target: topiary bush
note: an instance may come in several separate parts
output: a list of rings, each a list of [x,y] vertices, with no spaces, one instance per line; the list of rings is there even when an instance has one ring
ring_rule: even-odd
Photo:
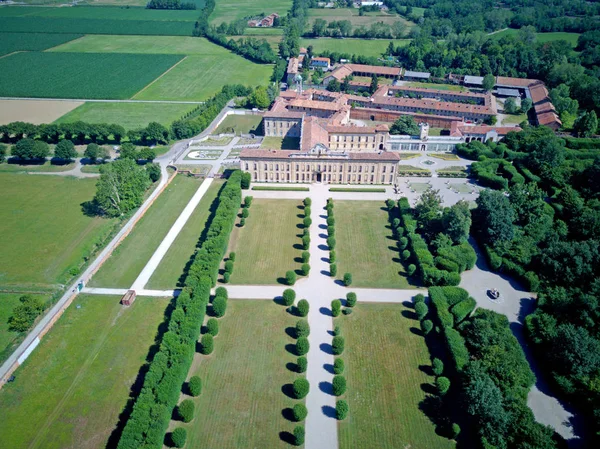
[[[344,362],[342,358],[336,358],[334,362],[334,368],[333,366],[334,372],[334,374],[342,374],[345,368],[345,366]]]
[[[302,373],[306,372],[307,368],[307,358],[305,357],[301,357],[297,358],[296,366],[296,370],[298,373]]]
[[[181,427],[174,429],[172,433],[171,434],[171,441],[174,447],[179,448],[183,448],[185,445],[187,437],[187,430],[184,428]]]
[[[309,323],[305,320],[298,320],[295,327],[296,338],[304,337],[308,337],[310,333],[310,328]]]
[[[333,335],[336,336],[341,335],[341,327],[339,326],[335,326],[334,328]]]
[[[210,318],[207,322],[206,327],[208,335],[209,334],[213,336],[218,336],[219,326],[218,320],[214,318]]]
[[[293,305],[294,302],[296,298],[296,294],[294,290],[287,288],[289,289],[285,289],[282,296],[284,305],[288,307],[292,305]]]
[[[242,212],[241,215],[243,219],[248,218],[249,214],[249,210],[248,208],[244,208],[243,210],[242,208]]]
[[[305,206],[311,206],[312,202],[311,198],[308,197],[303,200],[304,207]]]
[[[415,304],[420,302],[424,302],[425,301],[425,297],[424,295],[419,293],[419,294],[416,295],[413,300]]]
[[[294,445],[299,446],[303,445],[304,444],[305,438],[305,428],[302,426],[296,426],[293,431],[294,441]]]
[[[303,249],[305,250],[309,250],[310,246],[310,237],[309,235],[305,235],[302,237]]]
[[[345,315],[349,315],[352,314],[353,310],[352,308],[346,308],[341,312]]]
[[[308,263],[310,259],[310,252],[306,251],[303,251],[302,256],[302,262],[304,263]]]
[[[214,345],[213,336],[210,334],[204,334],[201,339],[201,353],[205,355],[208,355],[212,353],[214,349]]]
[[[395,201],[393,199],[389,199],[387,200],[386,201],[386,205],[388,209],[388,210],[392,210],[395,204]]]
[[[403,250],[401,254],[403,260],[406,261],[410,258],[410,251],[408,250]]]
[[[460,433],[461,432],[461,428],[460,427],[457,423],[453,423],[451,427],[451,437],[452,439],[456,439]]]
[[[310,271],[310,265],[307,263],[303,263],[301,267],[301,271],[303,276],[308,276]]]
[[[331,251],[332,250],[335,249],[336,245],[336,241],[335,237],[331,236],[327,238],[327,245]]]
[[[222,297],[226,299],[228,299],[228,292],[226,288],[221,286],[219,287],[217,287],[215,291],[215,297]],[[234,254],[236,253],[231,253]]]
[[[302,356],[308,353],[310,348],[309,342],[307,338],[305,337],[301,337],[297,339],[296,344],[296,353],[298,356]]]
[[[234,262],[231,260],[227,260],[224,266],[225,272],[232,273],[233,271],[234,266]]]
[[[223,282],[225,283],[229,283],[230,281],[230,279],[231,273],[227,272],[226,271],[223,275]]]
[[[335,227],[333,226],[328,226],[327,228],[327,232],[328,236],[332,237],[335,236]]]
[[[335,250],[331,250],[329,256],[329,262],[331,263],[335,263],[336,261],[336,252]]]
[[[326,222],[327,222],[327,226],[335,226],[335,219],[334,217],[330,215],[327,219]]]
[[[428,312],[428,308],[427,306],[424,302],[420,302],[415,304],[415,312],[417,316],[420,321],[424,319]]]
[[[436,386],[439,394],[441,395],[445,395],[448,391],[450,387],[450,380],[446,377],[441,376],[436,379]]]
[[[352,283],[352,274],[350,273],[345,273],[343,277],[343,282],[345,286],[350,286]]]
[[[421,329],[424,335],[427,335],[432,331],[433,327],[433,322],[430,320],[422,320],[421,323]]]
[[[304,211],[304,216],[306,217],[310,217],[311,215],[311,207],[309,206],[305,206]]]
[[[444,368],[444,364],[443,363],[440,359],[436,358],[435,357],[432,361],[432,370],[435,376],[440,376],[443,372]]]
[[[336,416],[338,420],[344,420],[347,416],[349,410],[348,403],[344,400],[338,400],[336,403]]]
[[[231,252],[229,256],[229,260],[232,260],[230,261],[235,262],[236,254],[235,252]]]
[[[309,217],[305,217],[303,220],[303,225],[305,228],[309,228],[312,223],[312,219]]]
[[[356,305],[357,299],[356,293],[352,292],[348,292],[346,296],[346,303],[347,307],[353,307]]]
[[[293,393],[295,398],[298,399],[303,399],[308,394],[310,387],[308,380],[307,380],[303,378],[297,378],[293,383]]]
[[[192,376],[188,382],[188,390],[190,394],[191,395],[195,397],[200,395],[202,388],[202,382],[199,376]]]
[[[178,405],[177,410],[177,415],[180,420],[186,423],[188,423],[192,421],[194,417],[195,407],[194,401],[190,399],[185,399]]]
[[[308,411],[305,405],[303,404],[295,404],[293,408],[293,415],[294,421],[298,422],[303,421],[307,417]]]
[[[330,276],[335,277],[337,274],[337,265],[335,263],[331,263],[330,266]]]
[[[216,296],[213,301],[212,306],[213,314],[217,317],[219,318],[224,316],[226,312],[227,306],[227,300],[225,297],[221,296]]]
[[[345,393],[346,389],[346,380],[344,376],[342,375],[335,375],[333,378],[333,383],[332,381],[333,389],[333,393],[335,396],[339,396]]]
[[[337,317],[340,315],[341,311],[341,301],[337,299],[331,302],[331,309],[333,317]]]
[[[286,272],[286,281],[287,285],[294,285],[296,281],[296,274],[294,271],[290,270]]]
[[[408,276],[413,276],[416,271],[417,266],[413,264],[409,264],[407,268],[407,272]]]
[[[245,218],[241,218],[239,225],[240,227],[244,227],[245,225]]]
[[[336,355],[340,355],[344,352],[345,341],[344,337],[340,336],[335,336],[332,341],[332,350],[335,356]]]
[[[302,299],[298,302],[297,309],[298,315],[302,317],[306,317],[308,315],[309,311],[309,303],[306,299]]]
[[[249,208],[251,206],[253,199],[253,197],[251,196],[246,196],[244,199],[244,204],[246,208]]]

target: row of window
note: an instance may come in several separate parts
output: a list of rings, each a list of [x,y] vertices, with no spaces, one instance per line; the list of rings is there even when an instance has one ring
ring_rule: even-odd
[[[343,136],[337,135],[332,135],[334,136],[330,136],[330,142],[342,142],[340,141],[346,142],[350,141],[351,142],[355,142],[355,137],[357,138],[356,141],[357,143],[366,142],[373,142],[377,141],[375,136],[369,137],[371,136],[350,136],[344,135],[342,141],[341,138]]]
[[[328,172],[337,172],[337,164],[331,165],[333,164],[325,165],[317,164],[315,169],[315,164],[296,164],[295,169],[297,171],[307,171]],[[279,171],[280,164],[278,163],[272,164],[263,163],[263,170],[271,170]],[[349,167],[349,172],[362,173],[363,171],[363,166],[358,166],[354,165]],[[281,171],[290,171],[290,164],[281,164]],[[250,170],[251,163],[245,161],[245,170]],[[259,163],[255,162],[252,165],[254,171],[258,170]],[[376,165],[372,164],[370,167],[370,172],[374,174]],[[382,165],[382,173],[386,173],[387,165]],[[364,165],[364,172],[369,172],[369,165]],[[339,171],[343,172],[343,165],[339,164]],[[391,168],[391,172],[393,172],[393,165]]]
[[[355,182],[362,183],[376,183],[375,175],[364,175],[348,174],[346,177],[346,182],[349,183]],[[253,177],[253,181],[291,181],[290,177],[290,173],[275,174],[271,173],[268,174],[268,179],[260,180],[257,172],[254,172]],[[300,182],[307,182],[319,180],[317,175],[313,173],[296,173],[295,181]],[[343,182],[343,175],[340,173],[336,178],[336,174],[329,174],[321,174],[321,181],[336,182]],[[390,174],[387,179],[389,183],[393,183],[394,174]],[[385,184],[386,180],[385,175],[381,175],[381,182]]]

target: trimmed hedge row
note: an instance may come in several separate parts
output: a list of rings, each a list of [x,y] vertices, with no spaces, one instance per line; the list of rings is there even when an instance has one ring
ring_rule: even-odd
[[[510,276],[516,279],[523,284],[528,291],[538,291],[540,286],[540,280],[538,276],[535,272],[525,270],[522,266],[515,263],[509,259],[502,257],[498,254],[488,245],[483,244],[486,259],[492,269],[493,270],[508,274]]]
[[[175,302],[175,309],[171,315],[168,328],[145,376],[142,389],[134,404],[132,412],[126,424],[118,444],[117,449],[162,448],[165,434],[191,364],[209,300],[211,288],[216,284],[220,262],[224,256],[241,200],[241,171],[233,172],[219,193],[217,208],[207,230],[206,238],[195,255],[185,281],[185,286]]]

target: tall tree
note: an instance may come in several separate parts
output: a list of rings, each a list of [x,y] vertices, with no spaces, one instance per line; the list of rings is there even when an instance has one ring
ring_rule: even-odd
[[[495,85],[495,79],[494,75],[490,74],[488,74],[483,77],[482,87],[488,92],[492,90]]]
[[[397,135],[419,135],[420,131],[419,127],[416,123],[413,117],[409,115],[403,115],[394,122],[390,129],[390,134]]]
[[[113,217],[118,217],[128,212],[142,204],[144,193],[150,184],[149,176],[147,172],[144,168],[139,166],[131,159],[120,159],[112,163],[100,167],[101,176],[97,184],[97,189],[95,200],[102,211],[107,215]]]
[[[482,191],[476,202],[477,206],[473,213],[474,222],[477,228],[486,242],[493,244],[500,242],[512,240],[514,233],[514,228],[513,224],[515,217],[515,213],[507,197],[500,191],[487,189]]]
[[[471,225],[471,215],[468,202],[464,200],[461,200],[449,208],[444,209],[442,220],[444,231],[453,241],[455,243],[460,243],[468,238]]]
[[[371,83],[369,88],[369,92],[373,95],[378,88],[378,79],[376,75],[372,75]]]
[[[59,159],[61,159],[65,161],[69,161],[76,157],[77,157],[77,152],[74,145],[72,141],[66,139],[62,139],[64,140],[59,141],[54,150],[54,156]]]

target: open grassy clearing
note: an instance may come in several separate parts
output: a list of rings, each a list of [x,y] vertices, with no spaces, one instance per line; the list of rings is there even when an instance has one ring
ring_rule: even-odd
[[[131,97],[182,59],[179,55],[163,55],[80,53],[76,54],[61,53],[33,52],[31,53],[17,53],[0,59],[0,96],[13,97],[68,98],[88,98],[92,99],[103,98],[125,99]]]
[[[408,45],[411,41],[410,39],[398,39],[394,40],[378,39],[346,39],[320,38],[318,39],[301,39],[301,45],[306,48],[312,45],[314,53],[319,53],[325,51],[354,54],[358,55],[380,57],[383,52],[387,49],[391,41],[395,47]]]
[[[211,207],[224,181],[215,179],[197,206],[186,224],[169,249],[149,281],[146,287],[150,289],[168,289],[181,286],[180,281],[187,264],[194,253],[209,216]]]
[[[216,7],[210,18],[211,23],[218,24],[222,22],[230,22],[244,17],[257,15],[263,13],[267,15],[273,13],[277,13],[281,16],[285,16],[292,5],[292,0],[257,0],[253,1],[241,0],[221,0],[216,2]]]
[[[406,276],[405,270],[399,259],[399,254],[388,224],[388,215],[384,202],[368,201],[335,201],[334,214],[335,222],[338,276],[341,280],[344,273],[349,272],[353,277],[353,286],[359,287],[382,288],[411,288]]]
[[[129,288],[133,283],[160,243],[200,185],[200,181],[186,176],[177,176],[163,192],[136,225],[132,231],[114,251],[110,257],[93,277],[90,283],[91,286],[114,288]]]
[[[211,448],[284,448],[290,446],[280,439],[279,432],[291,432],[296,424],[286,420],[281,412],[299,402],[289,398],[282,392],[282,387],[291,383],[299,376],[286,368],[286,364],[294,363],[297,358],[286,350],[286,346],[295,343],[286,333],[285,328],[294,325],[296,320],[281,307],[268,300],[229,300],[226,316],[220,320],[219,333],[215,340],[215,352],[210,356],[201,356],[192,369],[189,375],[199,375],[204,383],[202,393],[196,401],[197,416],[189,425],[182,424],[188,429],[186,448],[192,449]],[[252,342],[248,345],[248,338],[251,334]]]
[[[301,266],[301,244],[303,209],[300,201],[292,200],[276,200],[255,198],[250,209],[250,214],[244,227],[234,227],[227,254],[236,252],[236,260],[230,282],[234,284],[276,284],[280,278],[283,278],[287,270],[299,270]]]
[[[232,53],[220,46],[214,44],[203,38],[187,36],[139,36],[117,35],[87,35],[82,38],[53,48],[48,51],[55,52],[96,53],[126,53],[161,54],[201,55],[205,56],[212,55],[224,57]]]
[[[168,128],[172,122],[180,118],[186,113],[197,106],[190,104],[144,103],[111,103],[87,102],[59,118],[55,123],[71,123],[77,121],[83,121],[89,123],[118,123],[127,130],[139,128],[147,126],[149,122],[157,122],[162,124]]]
[[[92,199],[95,193],[96,179],[78,179],[70,177],[30,176],[19,174],[3,173],[0,177],[0,234],[4,236],[0,258],[0,286],[43,287],[50,287],[63,282],[69,277],[67,271],[72,267],[79,266],[84,256],[109,233],[115,224],[115,220],[85,216],[81,209],[81,204]]]
[[[262,122],[262,116],[254,115],[228,115],[221,123],[215,131],[214,134],[226,133],[247,134],[252,133],[262,135],[263,133],[261,124]]]
[[[308,15],[309,23],[312,27],[312,23],[318,18],[324,19],[329,22],[336,21],[348,20],[352,23],[353,27],[361,26],[369,27],[372,23],[381,22],[390,25],[396,22],[402,22],[408,29],[416,25],[415,24],[398,15],[385,13],[386,12],[368,13],[360,17],[359,14],[358,9],[338,8],[333,9],[315,8],[310,8]]]
[[[503,125],[511,124],[514,125],[521,123],[528,120],[528,115],[526,114],[505,114],[507,115],[503,115],[502,122]]]
[[[22,121],[35,124],[50,123],[83,104],[82,102],[72,101],[33,100],[32,100],[0,100],[0,124],[5,124],[17,121]]]
[[[566,40],[574,49],[577,45],[578,38],[581,34],[579,33],[559,32],[542,32],[538,33],[535,33],[536,38],[536,42],[541,43],[551,42],[561,40]],[[518,36],[520,30],[516,29],[508,29],[494,34],[490,37],[494,39],[499,39],[506,36]]]
[[[0,32],[0,56],[6,55],[15,51],[35,51],[44,50],[80,37],[83,35],[71,34],[55,34],[57,35],[41,33],[6,33]]]
[[[129,396],[130,391],[153,343],[169,299],[139,298],[130,309],[119,305],[119,297],[107,296],[80,295],[28,359],[16,372],[16,382],[5,385],[0,392],[0,409],[7,411],[0,422],[0,432],[5,447],[54,448],[76,447],[80,449],[105,447]]]
[[[221,90],[223,85],[240,83],[251,87],[267,84],[272,72],[272,65],[255,64],[233,53],[222,56],[190,56],[154,83],[138,94],[133,98],[147,100],[205,100]]]
[[[343,356],[346,366],[345,372],[348,388],[345,398],[349,405],[348,418],[339,424],[339,449],[366,447],[375,447],[383,449],[410,448],[444,449],[456,447],[453,442],[437,435],[433,424],[421,410],[419,405],[427,396],[423,389],[424,385],[433,387],[434,378],[424,373],[420,368],[424,366],[430,366],[429,354],[423,337],[412,332],[418,325],[418,321],[410,318],[415,312],[399,304],[360,304],[360,298],[353,314],[336,320],[336,325],[340,325],[346,340],[346,348]]]

